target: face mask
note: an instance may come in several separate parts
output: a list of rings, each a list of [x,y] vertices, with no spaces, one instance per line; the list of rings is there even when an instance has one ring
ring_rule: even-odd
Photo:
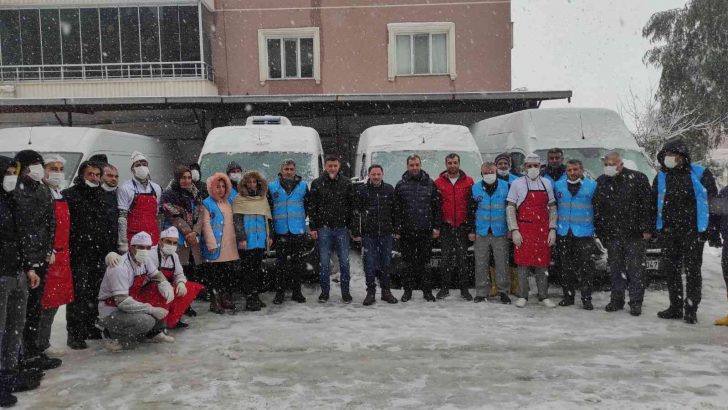
[[[141,180],[143,180],[147,178],[149,174],[149,168],[145,166],[139,166],[135,168],[134,167],[133,172],[135,177]]]
[[[43,166],[39,164],[34,164],[36,165],[31,165],[29,166],[30,174],[29,172],[29,177],[35,181],[39,182],[43,180],[44,175],[44,171]]]
[[[497,177],[496,174],[486,174],[482,176],[483,180],[485,183],[490,185],[496,182]]]
[[[173,255],[176,251],[178,246],[166,244],[161,246],[161,250],[160,248],[161,253],[168,256]]]
[[[140,264],[144,264],[146,261],[149,255],[150,250],[142,249],[137,249],[135,255],[135,260]]]
[[[604,166],[604,174],[607,176],[612,177],[616,175],[617,173],[617,167],[615,166]]]
[[[527,170],[527,174],[530,179],[535,180],[540,174],[540,169],[538,168],[528,168]]]
[[[112,192],[116,190],[118,188],[116,187],[112,187],[108,185],[105,183],[103,183],[102,186],[103,189],[108,192]]]
[[[200,172],[196,170],[192,170],[191,173],[191,177],[194,182],[198,182],[200,179]]]
[[[64,180],[64,173],[60,172],[49,172],[47,179],[49,185],[50,185],[54,187],[60,187]]]
[[[677,164],[676,157],[672,156],[665,156],[664,159],[664,164],[667,168],[671,169],[676,167]]]
[[[503,177],[505,177],[509,175],[510,171],[508,170],[504,170],[498,169],[497,172],[497,174]]]
[[[84,180],[86,185],[91,188],[95,188],[99,187],[99,183],[95,183],[91,181],[87,180]]]
[[[582,180],[582,178],[579,178],[575,180],[567,179],[567,182],[570,184],[577,184],[581,182]]]
[[[242,173],[231,173],[230,175],[230,179],[235,182],[237,183],[238,182],[242,179]]]
[[[15,188],[17,184],[17,179],[19,178],[15,175],[7,175],[4,177],[3,184],[3,188],[5,192],[12,192]]]

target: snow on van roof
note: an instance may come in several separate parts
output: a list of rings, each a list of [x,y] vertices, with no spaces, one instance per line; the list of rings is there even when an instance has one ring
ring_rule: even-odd
[[[402,124],[379,125],[367,128],[360,136],[357,153],[378,151],[379,152],[386,151],[416,150],[424,144],[428,150],[470,150],[477,151],[478,149],[468,128],[460,125],[424,123],[406,123]]]
[[[85,152],[89,145],[88,141],[100,136],[120,136],[142,138],[150,138],[145,136],[97,128],[73,127],[21,127],[0,129],[0,151],[17,151],[25,149],[35,149],[34,146],[41,147],[43,152]]]
[[[540,109],[530,109],[490,118],[478,122],[471,127],[476,142],[482,149],[495,143],[498,145],[505,144],[504,149],[509,150],[515,147],[530,147],[530,151],[555,147],[566,148],[600,147],[607,148],[618,148],[640,150],[633,136],[626,127],[622,119],[615,111],[601,108],[544,108]]]
[[[302,152],[311,153],[320,151],[320,139],[318,134],[313,128],[301,126],[275,125],[260,125],[258,126],[230,126],[214,128],[207,136],[201,154],[228,152],[257,152],[261,151],[282,152]]]

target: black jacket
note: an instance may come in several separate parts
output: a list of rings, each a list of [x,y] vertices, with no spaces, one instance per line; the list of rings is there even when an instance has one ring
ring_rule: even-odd
[[[48,187],[42,183],[34,181],[26,175],[20,177],[13,193],[16,209],[16,218],[18,234],[24,254],[23,261],[26,269],[43,266],[52,252],[55,235],[55,213],[52,195]]]
[[[378,187],[368,182],[357,187],[354,202],[354,221],[352,229],[352,233],[354,237],[367,236],[376,236],[389,235],[393,233],[395,224],[394,187],[386,183],[382,182]]]
[[[597,186],[593,198],[595,234],[604,241],[619,239],[640,239],[644,232],[651,233],[655,231],[655,202],[652,197],[649,181],[645,174],[624,167],[622,172],[612,178],[602,174],[597,180]]]
[[[0,187],[0,276],[5,276],[16,277],[23,268],[21,250],[16,223],[16,210],[12,194],[6,192]],[[0,184],[4,177],[4,173],[12,162],[9,157],[0,156],[0,170],[2,170],[3,174],[0,174]]]
[[[309,218],[309,224],[310,230],[315,231],[322,227],[336,228],[349,227],[352,219],[353,189],[352,184],[347,178],[339,174],[335,179],[331,179],[326,173],[320,177],[314,180],[305,201],[305,206],[306,212]]]
[[[113,191],[103,191],[103,195],[106,206],[106,217],[107,219],[106,224],[108,231],[108,241],[106,245],[109,252],[114,251],[118,248],[118,216],[119,214],[116,189]]]
[[[82,181],[77,181],[74,185],[61,192],[68,203],[71,221],[70,242],[71,267],[103,264],[104,256],[110,251],[116,248],[117,233],[112,229],[108,198],[108,193],[99,187],[91,188]]]
[[[410,233],[416,231],[426,231],[439,228],[442,219],[441,200],[439,192],[433,181],[425,171],[420,171],[418,175],[413,176],[405,172],[395,188],[395,218],[396,222],[395,233]]]

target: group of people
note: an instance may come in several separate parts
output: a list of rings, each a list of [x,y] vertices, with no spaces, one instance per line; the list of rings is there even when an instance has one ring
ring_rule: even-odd
[[[132,178],[120,184],[118,169],[101,154],[81,163],[71,186],[63,190],[65,158],[25,150],[13,158],[1,157],[2,185],[0,192],[0,398],[0,407],[15,404],[13,393],[37,388],[45,372],[62,364],[60,359],[47,356],[52,325],[58,307],[66,304],[67,344],[71,349],[86,349],[88,340],[104,339],[107,350],[116,351],[133,348],[140,342],[175,342],[166,329],[187,327],[181,317],[197,315],[191,307],[194,298],[208,298],[211,312],[220,314],[237,308],[233,295],[242,293],[247,311],[263,309],[261,265],[267,250],[274,249],[277,260],[274,304],[284,304],[288,291],[293,302],[306,303],[301,287],[307,268],[304,258],[314,240],[319,254],[320,304],[329,302],[331,291],[331,259],[335,250],[339,264],[341,300],[351,304],[349,257],[350,239],[361,243],[366,285],[365,305],[375,304],[378,280],[381,300],[391,304],[410,301],[418,288],[427,302],[449,297],[451,288],[459,289],[461,298],[478,303],[492,300],[509,305],[514,294],[516,307],[526,307],[530,296],[529,275],[535,276],[538,301],[547,308],[574,305],[578,288],[583,309],[592,310],[595,238],[606,247],[612,284],[608,312],[623,310],[628,300],[630,314],[640,316],[643,297],[645,252],[648,242],[657,234],[669,293],[669,307],[657,316],[695,324],[701,296],[702,250],[706,239],[711,246],[721,246],[721,233],[728,236],[728,220],[710,204],[728,196],[728,190],[718,191],[711,171],[692,163],[686,146],[680,140],[668,142],[658,155],[660,169],[651,186],[645,174],[626,168],[617,150],[603,157],[604,173],[595,180],[585,177],[583,165],[577,158],[564,162],[562,149],[550,149],[545,167],[537,154],[526,155],[522,175],[516,173],[507,153],[483,164],[477,181],[460,169],[459,155],[446,155],[444,171],[433,180],[422,168],[421,158],[414,153],[406,159],[406,170],[396,186],[385,183],[382,165],[370,165],[366,183],[355,185],[340,173],[340,158],[327,156],[323,175],[309,182],[297,174],[294,160],[283,160],[278,177],[269,181],[258,171],[245,170],[234,162],[202,183],[199,165],[177,166],[172,183],[164,191],[152,178],[146,156],[134,151],[129,164]],[[401,280],[403,292],[398,300],[391,292],[391,257],[396,239],[402,259]],[[473,242],[475,265],[475,296],[471,295],[465,267],[469,244]],[[548,295],[548,273],[559,275],[564,297],[556,304]],[[439,275],[428,275],[433,246],[441,250]],[[728,256],[724,247],[723,268],[728,286]],[[715,323],[728,325],[728,316]],[[686,292],[680,276],[686,274]]]

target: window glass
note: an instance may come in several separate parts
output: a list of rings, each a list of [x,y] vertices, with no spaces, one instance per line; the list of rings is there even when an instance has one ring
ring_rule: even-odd
[[[407,35],[397,35],[396,38],[396,58],[397,74],[407,75],[412,73],[411,62],[411,36]]]
[[[420,34],[413,36],[414,52],[414,74],[426,74],[430,73],[429,62],[429,34]]]
[[[146,62],[155,62],[160,61],[159,34],[158,7],[141,7],[139,10],[141,37],[141,61]]]
[[[181,47],[181,61],[200,61],[200,52],[198,10],[197,6],[181,6],[179,9],[179,16]]]
[[[102,63],[117,63],[121,62],[119,36],[119,14],[117,8],[103,8],[99,10],[100,25],[102,54]],[[110,71],[108,75],[114,75]]]
[[[122,62],[140,62],[139,21],[138,8],[134,7],[119,8],[120,16],[121,40]]]
[[[448,64],[447,41],[447,34],[434,34],[431,36],[432,42],[432,74],[443,74],[448,72]]]
[[[179,13],[178,12],[178,7],[175,6],[171,7],[161,7],[160,21],[161,25],[161,47],[162,61],[180,61]]]
[[[269,78],[282,78],[281,63],[281,56],[280,39],[267,39],[268,55]]]
[[[0,49],[2,52],[1,60],[3,65],[22,65],[22,60],[21,46],[19,41],[20,33],[19,12],[15,10],[0,10]]]
[[[301,63],[300,72],[300,76],[303,78],[313,78],[314,57],[313,42],[313,38],[302,38],[299,40],[300,46],[300,59]]]
[[[20,18],[20,28],[21,34],[20,39],[22,50],[22,65],[38,65],[42,64],[41,53],[41,49],[39,15],[39,10],[21,10],[19,14]],[[15,41],[19,41],[16,37]]]
[[[292,78],[298,77],[297,62],[297,39],[284,39],[285,47],[285,74],[287,78],[294,77]]]
[[[82,55],[84,64],[96,64],[101,62],[101,49],[99,31],[99,10],[95,8],[80,8],[81,25]],[[98,76],[101,73],[97,70],[86,71],[86,75]]]

